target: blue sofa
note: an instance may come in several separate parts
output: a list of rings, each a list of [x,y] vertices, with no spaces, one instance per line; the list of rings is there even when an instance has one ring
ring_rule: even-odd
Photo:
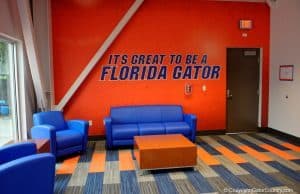
[[[196,133],[196,116],[192,114],[184,114],[181,106],[177,105],[150,105],[146,106],[132,106],[116,107],[112,107],[110,111],[110,117],[104,118],[104,124],[106,131],[106,146],[110,149],[114,147],[121,146],[126,146],[134,144],[134,136],[148,135],[163,134],[175,134],[177,133],[182,134],[194,142]]]
[[[46,112],[41,112],[33,114],[33,125],[34,125],[31,129],[31,135],[33,139],[41,139],[45,138],[50,140],[50,148],[51,152],[57,157],[70,154],[77,152],[84,152],[86,151],[88,135],[88,130],[89,126],[87,121],[83,120],[65,120],[62,112],[58,111],[50,111]]]
[[[0,148],[0,194],[18,194],[22,193],[31,194],[54,194],[55,170],[55,158],[51,153],[36,154],[36,145],[33,143],[28,142],[24,143],[13,144],[6,146]]]

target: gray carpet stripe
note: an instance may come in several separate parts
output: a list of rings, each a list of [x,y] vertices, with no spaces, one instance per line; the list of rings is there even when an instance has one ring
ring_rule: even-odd
[[[198,193],[191,183],[187,180],[174,180],[174,182],[176,189],[177,190],[179,194],[196,194]]]

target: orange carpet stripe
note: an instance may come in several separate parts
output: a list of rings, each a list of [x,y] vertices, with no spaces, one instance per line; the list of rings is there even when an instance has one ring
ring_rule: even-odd
[[[203,148],[199,147],[198,146],[197,152],[198,158],[202,160],[205,164],[210,165],[219,165],[220,163],[217,159],[204,150]]]
[[[77,156],[70,158],[63,161],[63,162],[60,166],[58,170],[57,169],[56,174],[72,174],[74,172],[77,165],[78,161],[80,157],[81,156]]]
[[[272,161],[272,159],[266,155],[260,152],[256,151],[256,150],[251,148],[251,147],[244,145],[240,146],[239,147],[239,148],[247,153],[253,157],[260,161],[266,162],[268,161]]]
[[[300,146],[298,146],[288,143],[282,143],[281,145],[294,151],[299,152],[300,152]]]
[[[132,158],[131,152],[129,151],[119,151],[119,167],[120,171],[124,171],[133,170],[135,169],[134,162]]]
[[[105,170],[106,153],[104,152],[98,153],[100,152],[94,152],[93,157],[92,155],[92,160],[91,160],[89,168],[89,172],[95,173],[96,172],[104,172]]]
[[[269,151],[287,160],[289,160],[298,159],[298,158],[285,152],[274,147],[267,144],[261,144],[260,146]]]
[[[246,163],[247,161],[245,160],[237,154],[235,153],[223,146],[217,146],[216,149],[220,152],[226,157],[232,161],[232,162],[237,163]]]

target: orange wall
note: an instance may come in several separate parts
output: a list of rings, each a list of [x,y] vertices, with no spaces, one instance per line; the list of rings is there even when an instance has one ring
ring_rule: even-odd
[[[269,65],[269,8],[266,4],[256,3],[213,2],[194,0],[185,1],[179,0],[146,0],[143,4],[81,86],[64,109],[65,114],[67,118],[81,118],[94,121],[90,129],[90,135],[101,135],[105,133],[102,121],[104,117],[109,115],[110,106],[146,104],[182,104],[185,112],[197,114],[198,120],[197,130],[213,130],[226,128],[226,47],[256,47],[263,48],[263,95],[262,122],[263,126],[267,126]],[[53,54],[55,97],[55,103],[58,104],[60,100],[120,19],[132,4],[133,0],[89,0],[85,1],[73,0],[52,0]],[[126,54],[131,55],[136,53],[149,54],[171,54],[175,53],[183,55],[190,53],[202,55],[206,53],[208,57],[208,64],[217,64],[222,67],[219,80],[190,80],[138,81],[100,81],[100,75],[101,65],[107,64],[109,54]],[[253,29],[248,32],[248,37],[242,37],[242,31],[237,28],[239,19],[253,19]],[[192,83],[194,92],[189,96],[184,95],[184,83]],[[201,88],[204,83],[208,90],[204,93]]]

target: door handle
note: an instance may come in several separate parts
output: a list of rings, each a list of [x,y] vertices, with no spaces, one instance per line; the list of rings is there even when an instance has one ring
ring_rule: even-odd
[[[227,99],[232,99],[233,95],[232,95],[230,90],[228,89],[227,88],[226,95]]]

